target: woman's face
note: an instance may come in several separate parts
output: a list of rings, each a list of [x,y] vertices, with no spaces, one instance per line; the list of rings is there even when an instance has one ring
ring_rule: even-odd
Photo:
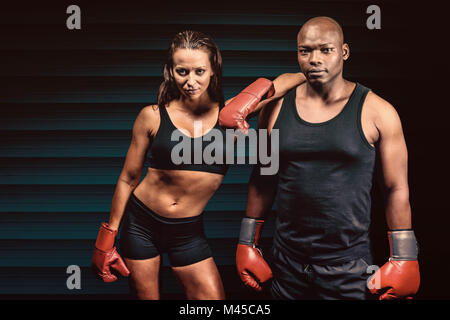
[[[213,72],[210,63],[208,54],[206,51],[199,49],[176,49],[173,55],[173,63],[174,61],[172,72],[177,86],[182,95],[187,98],[193,100],[198,99],[208,93],[207,92]]]

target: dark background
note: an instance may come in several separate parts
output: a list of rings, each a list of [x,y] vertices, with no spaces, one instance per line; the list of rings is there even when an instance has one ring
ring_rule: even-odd
[[[445,114],[448,104],[443,98],[448,70],[446,42],[448,30],[438,23],[445,21],[445,11],[437,3],[428,1],[420,6],[414,2],[384,1],[300,1],[199,3],[99,2],[39,2],[2,5],[0,29],[0,299],[91,298],[128,298],[128,281],[123,278],[112,284],[105,284],[93,277],[89,268],[92,251],[100,222],[107,220],[113,191],[130,141],[133,122],[141,108],[156,101],[157,89],[162,79],[162,67],[171,38],[177,32],[187,29],[202,31],[212,36],[222,51],[225,99],[230,98],[258,77],[273,79],[279,74],[299,71],[296,58],[296,35],[302,24],[311,17],[322,15],[333,17],[342,24],[351,55],[344,68],[344,75],[347,79],[360,82],[394,105],[401,117],[409,153],[409,178],[414,229],[419,242],[422,285],[416,299],[447,299],[449,250],[445,236],[448,232],[447,175],[447,128]],[[229,299],[267,299],[268,293],[257,295],[242,285],[235,270],[234,253],[245,203],[250,166],[233,166],[219,189],[206,207],[205,227]],[[373,194],[373,217],[372,234],[375,263],[381,266],[389,255],[381,193],[376,183]],[[164,258],[161,274],[162,299],[184,298]],[[75,3],[81,7],[82,30],[66,29],[66,7]],[[66,285],[68,265],[79,265],[82,270],[81,290],[68,290]],[[366,7],[375,3],[381,7],[381,30],[368,30]],[[264,228],[263,244],[268,253],[273,229],[273,215]]]

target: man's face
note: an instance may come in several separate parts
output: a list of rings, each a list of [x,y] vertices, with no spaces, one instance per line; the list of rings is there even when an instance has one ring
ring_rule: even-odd
[[[298,35],[298,49],[297,53],[299,65],[302,71],[310,83],[323,85],[334,79],[338,76],[342,74],[343,66],[343,61],[347,59],[349,52],[347,44],[342,44],[342,39],[335,30],[317,25],[311,25],[301,30]]]

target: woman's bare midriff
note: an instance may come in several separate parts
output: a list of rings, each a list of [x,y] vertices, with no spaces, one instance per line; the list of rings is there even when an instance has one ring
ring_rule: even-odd
[[[202,213],[206,205],[220,185],[224,176],[220,174],[196,171],[180,170],[164,170],[149,168],[146,176],[134,191],[135,196],[145,204],[146,206],[159,215],[169,218],[180,218],[196,216]]]

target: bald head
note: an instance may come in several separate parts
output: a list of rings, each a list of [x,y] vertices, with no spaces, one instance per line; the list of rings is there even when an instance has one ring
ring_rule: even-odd
[[[306,38],[317,38],[322,36],[326,34],[332,37],[340,45],[344,44],[344,37],[342,29],[340,25],[334,19],[327,17],[316,17],[309,20],[303,25],[298,34],[297,38],[299,42]]]

